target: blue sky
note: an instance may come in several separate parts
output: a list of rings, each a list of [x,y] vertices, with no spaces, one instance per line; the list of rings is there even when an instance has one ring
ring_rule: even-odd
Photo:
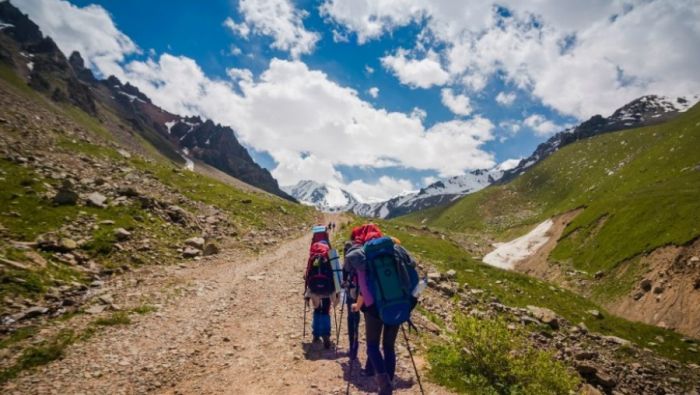
[[[67,51],[79,49],[98,74],[113,74],[136,85],[169,111],[201,115],[232,126],[259,163],[271,170],[283,185],[307,178],[342,186],[364,199],[385,198],[406,189],[418,188],[435,179],[527,156],[547,137],[596,113],[607,115],[628,101],[648,92],[673,95],[697,93],[700,87],[692,69],[700,65],[697,46],[697,20],[688,19],[688,26],[678,23],[700,7],[695,1],[608,2],[501,1],[498,7],[487,2],[404,0],[365,1],[315,0],[171,1],[95,0],[13,0]],[[641,63],[633,51],[651,51],[674,51],[681,58]],[[670,14],[671,20],[657,17],[660,13]],[[653,32],[640,38],[638,31]]]

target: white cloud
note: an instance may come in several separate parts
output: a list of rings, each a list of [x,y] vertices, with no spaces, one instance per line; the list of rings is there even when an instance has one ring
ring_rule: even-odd
[[[375,69],[369,66],[370,65],[365,65],[365,72],[368,74],[373,74],[375,70],[373,70]]]
[[[524,119],[523,124],[533,130],[537,135],[542,136],[547,136],[564,129],[564,127],[558,125],[550,120],[539,114],[534,114]]]
[[[432,176],[428,176],[421,179],[423,187],[428,186],[438,181],[439,179],[439,178]]]
[[[321,9],[326,18],[357,34],[358,42],[362,43],[414,22],[426,23],[419,37],[430,37],[431,41],[420,40],[415,49],[434,49],[448,73],[450,81],[458,81],[473,91],[481,91],[492,77],[503,78],[507,83],[530,93],[545,104],[563,113],[583,119],[597,113],[606,114],[642,94],[655,93],[675,96],[696,94],[700,89],[700,79],[696,76],[700,65],[700,3],[696,0],[617,1],[595,0],[586,2],[576,1],[504,0],[497,3],[478,0],[451,1],[409,0],[326,0]],[[495,3],[512,11],[512,17],[502,17],[494,8]]]
[[[507,121],[502,121],[499,123],[499,127],[508,131],[512,134],[516,134],[521,128],[521,124],[518,122],[511,120],[505,120]]]
[[[477,116],[470,119],[438,123],[429,128],[424,126],[425,111],[417,108],[409,114],[387,111],[362,100],[355,90],[339,85],[321,71],[309,69],[307,65],[297,60],[273,59],[266,70],[255,79],[247,69],[228,69],[229,79],[210,79],[193,59],[164,53],[159,58],[120,63],[121,58],[112,54],[106,63],[103,51],[86,51],[85,58],[103,72],[108,70],[122,80],[133,84],[166,110],[183,115],[199,115],[234,128],[240,140],[257,150],[268,152],[278,165],[271,173],[285,186],[303,179],[345,184],[337,166],[354,166],[379,168],[394,167],[435,171],[441,177],[461,174],[472,169],[491,167],[495,164],[493,154],[483,150],[484,143],[492,139],[493,124],[487,119]],[[391,193],[412,188],[405,180],[386,178],[375,184],[356,182],[348,189],[365,193],[367,197],[383,197],[378,190],[385,189]],[[67,42],[82,47],[95,44],[87,29],[76,35],[57,35],[56,39],[63,50]],[[71,13],[70,25],[85,26],[81,18],[91,18],[94,11],[106,19],[99,28],[114,26],[102,8],[88,8],[92,13]],[[115,27],[110,42],[132,43],[115,52],[120,55],[137,47]],[[45,15],[53,15],[51,9],[57,5],[59,10],[67,4],[58,0],[47,1],[36,7],[46,6]],[[250,22],[254,19],[245,19],[254,34],[261,26]],[[39,23],[53,24],[38,18]],[[61,20],[67,25],[68,20],[63,16]]]
[[[379,88],[377,87],[372,87],[368,89],[368,93],[371,97],[376,98],[378,97],[379,93]]]
[[[450,88],[445,88],[441,90],[441,95],[442,103],[448,108],[455,114],[459,115],[466,116],[471,114],[473,110],[468,96],[461,94],[455,95]]]
[[[239,4],[239,11],[243,17],[243,22],[237,23],[229,17],[224,21],[224,25],[245,38],[251,33],[269,36],[274,39],[272,47],[284,51],[288,51],[293,58],[297,58],[303,54],[311,53],[320,37],[319,33],[307,31],[302,22],[307,13],[297,10],[289,0],[241,0]]]
[[[512,158],[504,161],[500,163],[496,166],[496,169],[499,170],[506,171],[514,168],[519,164],[522,159],[523,158]]]
[[[138,47],[130,38],[117,29],[108,12],[99,5],[89,5],[81,8],[62,0],[23,0],[15,4],[21,11],[28,14],[31,19],[40,26],[43,34],[52,37],[64,54],[69,55],[74,51],[80,52],[86,62],[86,66],[97,68],[105,77],[115,73],[119,68],[118,63],[124,60],[127,55],[139,52]]]
[[[368,183],[362,180],[355,180],[342,187],[354,195],[363,202],[378,202],[387,200],[397,195],[413,190],[414,186],[409,180],[403,179],[397,179],[387,176],[383,176],[373,183]]]
[[[504,106],[509,106],[515,101],[516,97],[516,93],[514,92],[503,92],[503,91],[498,93],[495,99],[497,103],[498,103]]]
[[[448,73],[443,69],[436,54],[431,51],[427,53],[425,58],[419,60],[406,58],[407,52],[400,48],[395,55],[387,55],[381,59],[382,65],[393,72],[399,79],[401,83],[416,88],[429,88],[434,85],[443,85],[448,81],[449,77]]]
[[[231,17],[227,17],[224,22],[223,25],[233,32],[233,33],[238,35],[243,38],[248,38],[250,32],[250,28],[245,22],[241,23],[236,23]]]
[[[234,68],[230,68],[226,70],[227,75],[233,80],[237,82],[245,82],[249,83],[253,81],[253,75],[251,71],[247,69]]]
[[[332,82],[325,73],[309,69],[303,62],[273,59],[268,68],[255,82],[240,78],[240,94],[236,93],[231,82],[208,79],[192,59],[163,54],[158,61],[132,62],[126,66],[123,77],[141,89],[158,104],[173,112],[185,114],[197,114],[234,127],[242,141],[258,150],[268,152],[279,165],[271,172],[284,186],[306,179],[325,182],[343,182],[335,166],[366,166],[379,168],[393,166],[437,171],[441,176],[457,175],[471,169],[489,167],[494,164],[493,155],[482,150],[482,145],[492,138],[493,123],[478,116],[468,120],[439,123],[426,130],[422,122],[423,113],[418,109],[409,115],[376,108],[359,98],[357,92]],[[275,109],[275,117],[270,116],[270,109]],[[235,71],[235,77],[246,72]]]

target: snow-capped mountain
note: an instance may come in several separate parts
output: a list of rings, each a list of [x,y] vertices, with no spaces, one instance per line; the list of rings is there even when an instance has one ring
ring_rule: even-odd
[[[700,94],[689,97],[670,98],[665,96],[653,95],[648,95],[640,97],[618,109],[607,118],[600,115],[596,115],[575,127],[559,132],[537,147],[533,154],[523,160],[514,168],[505,172],[500,182],[506,182],[520,175],[527,169],[550,155],[562,147],[579,140],[591,137],[600,134],[661,123],[687,110],[700,100]]]
[[[530,167],[547,157],[560,148],[576,141],[604,133],[659,123],[687,110],[700,100],[700,96],[672,98],[654,95],[650,95],[636,99],[617,110],[607,118],[597,115],[579,125],[556,134],[544,143],[540,144],[532,155],[520,161],[518,165],[510,170],[497,167],[491,169],[477,170],[461,175],[437,181],[415,192],[404,193],[388,200],[376,203],[361,203],[348,192],[340,188],[326,185],[312,181],[301,181],[296,186],[282,188],[288,193],[303,203],[315,206],[321,210],[334,212],[349,211],[364,217],[391,218],[446,203],[482,189],[495,182],[504,182],[516,177]]]
[[[465,174],[437,181],[423,188],[416,192],[400,195],[383,202],[371,204],[358,204],[351,210],[356,214],[367,217],[390,218],[406,214],[449,202],[463,196],[480,190],[500,179],[504,171],[498,168],[477,170]]]
[[[480,190],[498,180],[503,174],[502,170],[496,168],[488,170],[476,170],[460,176],[456,176],[437,181],[416,192],[408,192],[394,197],[385,201],[374,203],[364,203],[360,202],[348,192],[338,187],[331,186],[308,180],[302,181],[295,185],[282,188],[288,193],[303,203],[314,206],[323,211],[330,212],[349,211],[364,217],[389,218],[405,214],[451,201],[462,196]]]
[[[348,192],[338,187],[328,185],[309,180],[302,180],[295,185],[282,187],[283,190],[301,202],[305,204],[314,206],[320,210],[326,212],[332,212],[351,211],[353,207],[359,204],[356,198]]]

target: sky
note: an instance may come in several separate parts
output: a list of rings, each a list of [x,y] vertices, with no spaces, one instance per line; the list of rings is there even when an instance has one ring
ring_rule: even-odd
[[[138,87],[158,105],[180,115],[197,115],[231,127],[258,163],[269,169],[282,186],[308,179],[345,188],[364,201],[376,201],[429,184],[435,180],[482,168],[511,167],[553,134],[597,114],[607,115],[642,94],[689,95],[700,93],[700,0],[585,1],[571,0],[502,0],[496,3],[483,0],[227,0],[194,1],[78,0],[11,0],[57,42],[63,52],[80,51],[89,66],[99,77],[115,76]]]

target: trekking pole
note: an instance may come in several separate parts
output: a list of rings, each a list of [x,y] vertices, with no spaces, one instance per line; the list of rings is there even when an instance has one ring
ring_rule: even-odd
[[[304,305],[303,324],[303,330],[302,343],[305,339],[306,325],[306,320],[308,304],[308,298],[307,300],[305,296],[304,298]]]
[[[421,394],[425,395],[424,394],[424,390],[421,381],[419,373],[413,356],[408,337],[402,324],[401,326],[401,330],[403,334],[410,357],[420,389]]]
[[[335,332],[338,333],[338,309],[337,311],[334,305],[333,307],[333,319],[335,319]],[[338,351],[338,347],[336,344],[335,349],[336,347],[336,354]],[[331,303],[333,303],[332,300]]]
[[[343,295],[341,302],[342,302],[340,312],[340,319],[339,326],[336,332],[336,341],[335,346],[336,356],[337,358],[338,349],[340,334],[342,327],[343,314],[346,296],[345,292],[343,291],[342,295]]]

